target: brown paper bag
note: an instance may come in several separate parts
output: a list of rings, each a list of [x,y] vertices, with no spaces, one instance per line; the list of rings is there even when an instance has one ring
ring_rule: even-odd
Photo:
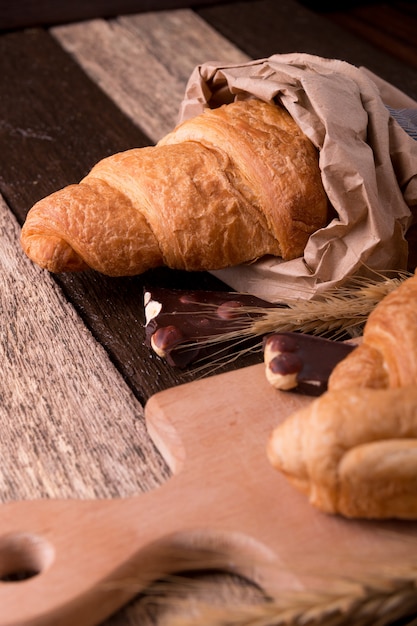
[[[324,187],[337,216],[326,226],[312,235],[301,258],[286,262],[274,257],[263,258],[253,263],[219,271],[214,273],[235,290],[248,292],[269,301],[278,301],[284,297],[311,298],[342,283],[353,274],[367,275],[371,272],[407,268],[408,246],[405,236],[413,221],[413,210],[417,215],[417,144],[390,115],[386,103],[396,107],[403,97],[406,106],[417,105],[403,94],[363,68],[358,68],[342,61],[322,58],[306,54],[293,53],[273,56],[239,65],[221,65],[208,63],[198,66],[190,77],[180,111],[179,122],[224,103],[255,96],[266,101],[280,101],[319,151],[319,162]],[[393,95],[390,102],[383,101],[382,93],[387,101],[387,93]]]

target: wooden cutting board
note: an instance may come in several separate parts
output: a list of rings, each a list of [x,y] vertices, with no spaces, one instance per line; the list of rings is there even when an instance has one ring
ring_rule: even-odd
[[[266,381],[262,364],[200,380],[158,393],[147,403],[146,416],[150,434],[173,470],[173,477],[157,490],[128,499],[99,501],[47,500],[6,504],[0,510],[0,626],[43,625],[89,625],[98,623],[124,603],[142,587],[164,574],[206,566],[242,574],[260,584],[269,594],[285,589],[328,588],[329,581],[342,575],[360,577],[370,574],[381,575],[385,568],[405,567],[416,559],[417,523],[353,521],[325,515],[315,510],[268,463],[265,451],[270,432],[279,421],[311,399],[292,393],[275,391]],[[21,581],[4,581],[29,571],[36,575]],[[134,586],[125,583],[134,578]]]

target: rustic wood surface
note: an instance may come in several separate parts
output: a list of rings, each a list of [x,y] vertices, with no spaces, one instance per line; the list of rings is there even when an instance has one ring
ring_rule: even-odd
[[[186,0],[73,0],[69,2],[57,2],[53,0],[16,0],[12,3],[7,1],[0,2],[0,31],[36,26],[41,26],[90,19],[100,16],[109,18],[117,15],[160,10],[171,10],[190,6]],[[193,6],[204,5],[220,2],[222,0],[193,0]]]
[[[41,497],[70,497],[79,498],[123,496],[152,488],[167,478],[169,471],[147,436],[141,408],[153,393],[195,379],[196,373],[171,369],[144,346],[142,294],[145,285],[226,289],[224,285],[209,275],[156,270],[137,278],[111,279],[92,272],[54,278],[35,268],[23,257],[18,244],[18,229],[31,205],[45,195],[69,183],[76,182],[101,158],[116,151],[152,144],[173,126],[188,76],[195,65],[208,59],[235,62],[282,52],[302,51],[342,59],[367,67],[417,100],[417,75],[413,67],[292,0],[259,0],[251,2],[212,3],[192,10],[184,8],[173,11],[144,12],[105,19],[98,14],[90,21],[18,29],[0,34],[0,222],[3,241],[0,262],[3,279],[1,294],[3,374],[0,389],[2,404],[0,409],[2,472],[0,480],[2,501]],[[110,625],[155,623],[158,610],[142,597],[105,622]],[[258,361],[259,356],[242,359],[224,370]],[[223,586],[230,592],[226,578]]]
[[[249,61],[249,57],[214,30],[193,11],[183,10],[153,12],[131,16],[122,16],[113,20],[96,19],[88,23],[81,23],[55,27],[50,31],[64,49],[73,56],[94,82],[98,84],[126,115],[155,143],[174,127],[188,78],[195,66],[208,60],[219,58],[226,63],[237,63]]]
[[[416,32],[417,28],[417,4],[413,1],[397,1],[396,2],[380,3],[376,8],[374,3],[353,6],[344,11],[338,11],[338,5],[334,6],[325,11],[324,15],[344,28],[367,40],[379,49],[386,51],[410,66],[417,68]]]

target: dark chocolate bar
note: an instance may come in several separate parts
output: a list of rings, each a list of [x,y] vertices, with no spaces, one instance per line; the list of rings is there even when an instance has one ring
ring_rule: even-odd
[[[174,290],[163,288],[153,288],[144,292],[144,300],[146,320],[145,335],[147,345],[171,365],[183,368],[198,360],[207,359],[219,351],[219,345],[224,337],[223,352],[237,342],[226,339],[229,332],[235,333],[244,328],[256,317],[261,315],[261,309],[281,306],[277,304],[272,304],[248,294],[242,294],[233,292],[185,290]],[[207,340],[216,337],[215,343],[210,344]]]
[[[329,376],[337,364],[355,349],[356,345],[348,342],[342,342],[305,334],[293,332],[286,333],[273,333],[263,338],[264,360],[266,368],[266,377],[271,384],[278,389],[285,390],[295,390],[308,395],[318,396],[327,390]]]

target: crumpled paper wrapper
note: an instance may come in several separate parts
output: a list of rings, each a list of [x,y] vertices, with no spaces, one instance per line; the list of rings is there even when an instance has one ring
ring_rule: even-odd
[[[217,271],[213,273],[235,290],[249,293],[272,302],[285,298],[312,298],[343,283],[352,274],[364,275],[378,271],[407,268],[408,252],[406,234],[417,214],[417,144],[390,115],[387,106],[417,108],[417,103],[364,68],[358,68],[345,62],[304,54],[292,53],[273,56],[239,65],[219,65],[210,62],[196,67],[189,80],[179,114],[179,122],[202,113],[204,109],[250,97],[281,102],[319,151],[319,163],[324,187],[337,216],[324,228],[314,233],[309,240],[302,258],[287,261],[274,257],[265,257],[253,263]]]

